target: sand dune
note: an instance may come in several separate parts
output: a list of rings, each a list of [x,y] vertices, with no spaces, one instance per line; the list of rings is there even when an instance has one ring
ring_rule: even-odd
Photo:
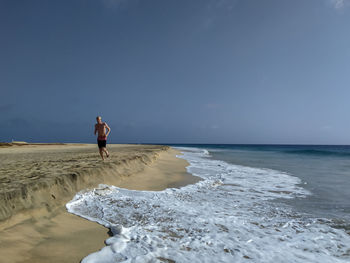
[[[117,183],[122,180],[121,176],[126,176],[141,171],[147,164],[151,164],[156,158],[160,152],[169,149],[165,146],[154,146],[110,145],[111,157],[108,161],[102,162],[97,154],[97,150],[95,145],[48,145],[44,146],[32,145],[26,147],[22,146],[18,147],[4,148],[0,148],[0,220],[4,220],[10,217],[14,214],[24,209],[43,208],[50,210],[65,201],[75,193],[80,190],[97,185],[100,183]]]

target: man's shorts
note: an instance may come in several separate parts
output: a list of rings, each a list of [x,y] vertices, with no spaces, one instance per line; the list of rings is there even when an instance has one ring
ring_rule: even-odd
[[[106,147],[106,140],[97,140],[98,146],[100,148]]]

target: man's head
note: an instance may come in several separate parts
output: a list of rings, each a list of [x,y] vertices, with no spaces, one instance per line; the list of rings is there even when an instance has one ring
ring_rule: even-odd
[[[102,123],[102,121],[101,116],[98,116],[96,117],[97,123]]]

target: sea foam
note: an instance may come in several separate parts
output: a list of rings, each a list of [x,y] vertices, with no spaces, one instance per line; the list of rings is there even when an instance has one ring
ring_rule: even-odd
[[[208,158],[209,154],[206,150],[193,148],[181,148],[183,155],[179,156],[191,163],[187,168],[190,173],[203,179],[196,184],[177,189],[172,188],[157,192],[145,191],[136,191],[105,185],[91,191],[78,193],[67,205],[68,211],[101,224],[111,229],[114,236],[106,240],[106,247],[85,257],[81,262],[236,262],[333,262],[349,262],[350,236],[342,230],[332,228],[323,220],[311,219],[307,215],[297,213],[278,200],[286,198],[301,198],[311,194],[300,186],[301,181],[296,177],[279,171],[234,165],[221,161]]]

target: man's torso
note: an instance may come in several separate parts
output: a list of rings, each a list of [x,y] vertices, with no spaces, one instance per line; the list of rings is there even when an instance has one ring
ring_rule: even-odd
[[[97,130],[98,136],[98,140],[104,140],[108,139],[106,137],[106,124],[104,123],[100,123],[102,124],[97,123],[95,126]]]

